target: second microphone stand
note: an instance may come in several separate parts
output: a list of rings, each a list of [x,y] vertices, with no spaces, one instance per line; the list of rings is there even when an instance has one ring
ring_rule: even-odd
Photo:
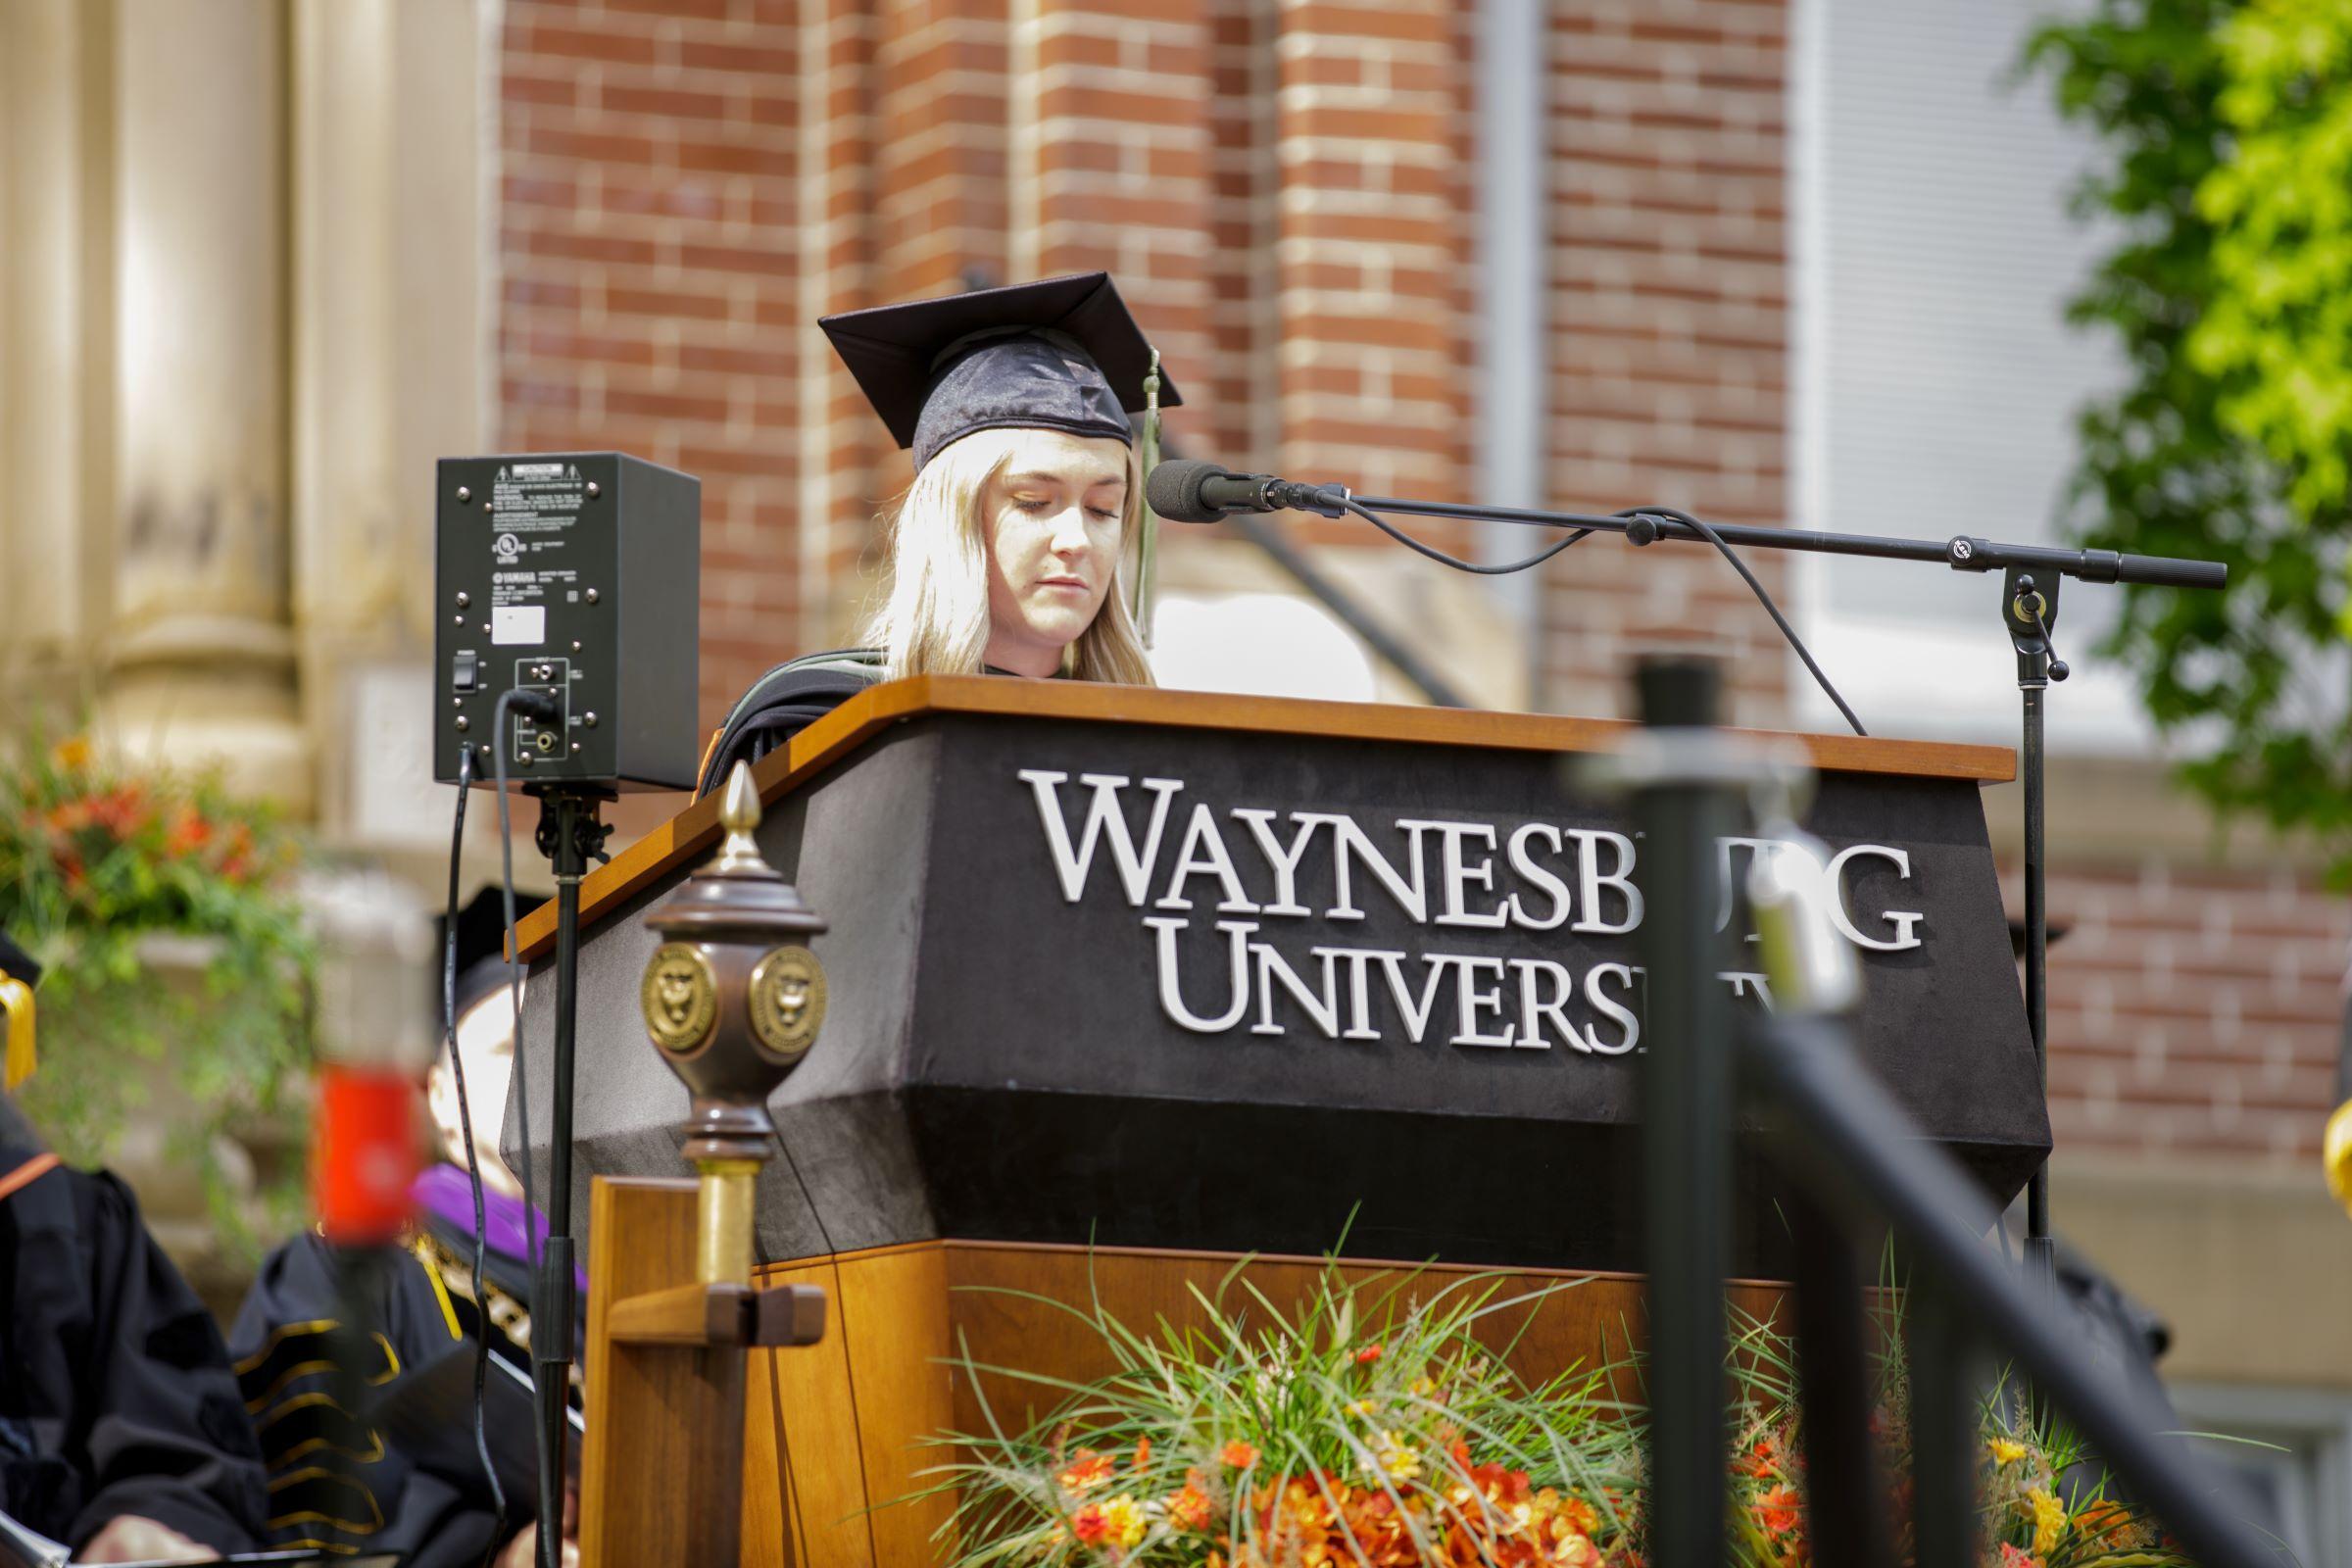
[[[1957,571],[2002,571],[2001,619],[2015,651],[2023,710],[2021,760],[2024,825],[2025,991],[2031,1037],[2047,1101],[2045,733],[2045,697],[2050,682],[2066,680],[2070,667],[2055,656],[2051,640],[2062,579],[2220,590],[2228,584],[2224,564],[2185,559],[2011,544],[1964,535],[1942,541],[1728,524],[1698,525],[1663,511],[1601,515],[1486,507],[1380,497],[1349,497],[1349,510],[1513,523],[1557,529],[1618,532],[1640,547],[1664,539],[1938,564]],[[2050,1228],[2047,1161],[2031,1176],[2027,1193],[2026,1259],[2031,1275],[2051,1289],[2055,1287],[2055,1245]]]

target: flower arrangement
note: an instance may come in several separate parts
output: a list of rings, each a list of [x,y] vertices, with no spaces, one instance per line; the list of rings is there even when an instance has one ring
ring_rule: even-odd
[[[287,885],[299,846],[268,808],[230,800],[212,778],[127,771],[108,764],[78,736],[51,746],[36,729],[0,757],[0,924],[47,967],[40,995],[40,1067],[18,1094],[60,1154],[77,1163],[103,1163],[167,1086],[184,1099],[172,1152],[202,1175],[216,1220],[242,1242],[243,1218],[228,1204],[221,1137],[230,1127],[276,1110],[280,1089],[308,1057],[307,995],[314,952]],[[300,1191],[291,1175],[270,1192],[286,1207]]]
[[[1101,1310],[1077,1311],[1112,1351],[1117,1371],[1091,1386],[1063,1386],[1060,1405],[1025,1430],[941,1437],[958,1455],[932,1472],[956,1504],[940,1540],[950,1568],[1642,1568],[1647,1551],[1642,1429],[1636,1356],[1527,1385],[1505,1363],[1515,1336],[1561,1285],[1511,1297],[1494,1277],[1439,1287],[1418,1274],[1354,1284],[1329,1264],[1298,1310],[1287,1314],[1244,1282],[1240,1306],[1200,1295],[1204,1324],[1143,1336]],[[1988,1568],[2152,1568],[2180,1562],[2144,1516],[2092,1487],[2060,1479],[2082,1455],[2062,1430],[2025,1422],[1997,1393],[1983,1412],[1982,1562]],[[1743,1319],[1733,1341],[1737,1434],[1727,1475],[1731,1537],[1725,1559],[1743,1568],[1802,1568],[1810,1559],[1790,1346],[1771,1322]],[[1906,1396],[1899,1352],[1881,1354],[1881,1399],[1874,1422],[1891,1477],[1907,1471]],[[1908,1485],[1898,1485],[1887,1508],[1910,1561]],[[1026,1374],[963,1362],[964,1376]]]

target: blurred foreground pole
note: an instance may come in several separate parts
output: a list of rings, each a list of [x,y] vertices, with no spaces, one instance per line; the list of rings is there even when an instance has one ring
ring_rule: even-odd
[[[408,1223],[421,1142],[421,1084],[437,1048],[426,1008],[429,928],[421,910],[388,878],[377,873],[305,889],[319,948],[317,1004],[318,1106],[313,1128],[312,1186],[320,1235],[336,1251],[340,1325],[328,1344],[343,1387],[336,1396],[348,1410],[365,1408],[368,1394],[361,1380],[370,1356],[391,1250]]]
[[[1716,928],[1718,839],[1735,831],[1734,756],[1716,730],[1720,677],[1712,660],[1685,657],[1645,659],[1638,669],[1641,760],[1635,765],[1635,820],[1642,833],[1646,1040],[1641,1081],[1646,1251],[1652,1562],[1658,1568],[1712,1568],[1724,1555],[1726,1465],[1724,1280],[1729,1267],[1734,1020]]]

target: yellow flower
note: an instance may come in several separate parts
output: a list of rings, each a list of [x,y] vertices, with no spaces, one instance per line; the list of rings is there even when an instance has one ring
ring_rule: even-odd
[[[1437,1384],[1428,1376],[1422,1376],[1415,1379],[1409,1386],[1408,1392],[1419,1397],[1427,1397],[1437,1393]]]
[[[1123,1549],[1131,1549],[1141,1542],[1147,1531],[1148,1521],[1142,1505],[1131,1495],[1122,1494],[1106,1500],[1098,1506],[1103,1529],[1102,1540]]]
[[[1395,1431],[1384,1431],[1376,1435],[1372,1443],[1373,1456],[1379,1469],[1393,1481],[1408,1481],[1418,1477],[1422,1470],[1420,1451],[1403,1442]]]
[[[2036,1488],[2028,1493],[2034,1516],[2034,1555],[2046,1558],[2068,1524],[2068,1514],[2063,1504],[2046,1489]]]
[[[1379,1408],[1378,1401],[1370,1397],[1349,1402],[1344,1407],[1347,1414],[1358,1417],[1368,1417],[1376,1414]]]
[[[86,737],[76,735],[59,742],[53,749],[53,760],[59,767],[71,771],[78,771],[87,767],[90,761],[92,753],[90,744]]]
[[[2030,1451],[2025,1445],[2008,1439],[1994,1438],[1989,1441],[1988,1449],[1996,1464],[2004,1466],[2023,1460]]]

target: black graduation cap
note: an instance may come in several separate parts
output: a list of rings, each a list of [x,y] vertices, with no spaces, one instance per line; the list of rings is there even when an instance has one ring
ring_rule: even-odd
[[[948,444],[974,431],[993,428],[1053,428],[1083,436],[1133,441],[1127,411],[1143,411],[1152,351],[1106,272],[1096,271],[841,314],[818,321],[900,447],[911,447],[917,471]],[[1164,407],[1182,401],[1163,369],[1157,401]]]
[[[500,886],[494,885],[485,888],[458,912],[457,931],[455,1016],[461,1018],[477,1003],[506,983],[504,907]],[[442,1015],[442,961],[450,924],[445,917],[435,916],[436,940],[431,967],[431,1015],[438,1028]],[[529,901],[518,897],[517,914],[529,906]]]

